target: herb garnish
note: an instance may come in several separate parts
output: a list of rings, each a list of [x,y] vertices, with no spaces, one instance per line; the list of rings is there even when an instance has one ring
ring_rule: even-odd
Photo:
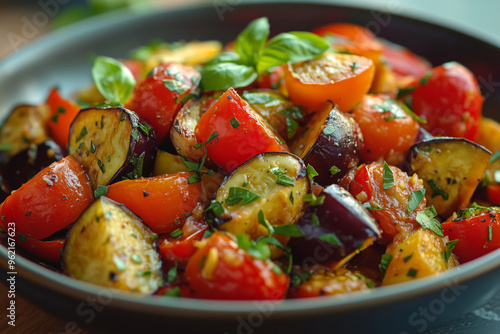
[[[110,57],[99,56],[95,58],[92,68],[92,74],[95,84],[99,91],[106,99],[112,103],[125,103],[131,94],[135,86],[136,82],[134,77],[130,70],[122,63]]]
[[[448,263],[448,261],[451,255],[456,243],[458,242],[458,239],[447,242],[446,245],[447,249],[444,251],[443,252],[443,257],[445,262]]]
[[[444,200],[448,200],[449,196],[447,192],[440,187],[435,180],[431,179],[427,181],[430,187],[433,192],[431,196],[433,198],[441,195]]]
[[[379,266],[381,273],[382,277],[384,277],[387,269],[393,257],[392,254],[387,253],[382,255],[381,262]]]
[[[440,236],[444,237],[443,229],[441,223],[436,219],[437,213],[433,205],[423,210],[417,212],[416,221],[421,225],[423,229],[430,229],[436,234]]]
[[[295,184],[295,180],[287,175],[287,174],[278,167],[274,167],[269,170],[269,171],[276,176],[277,180],[277,184],[285,186],[294,186]]]
[[[407,210],[408,215],[409,215],[419,206],[425,195],[425,189],[422,189],[417,191],[413,191],[410,196],[408,201]]]
[[[229,205],[235,205],[241,202],[242,206],[250,203],[260,198],[260,195],[255,193],[248,189],[241,187],[230,187],[228,197],[226,198],[225,203]]]
[[[394,178],[393,173],[388,164],[384,161],[383,174],[383,189],[385,190],[389,189],[394,186]]]

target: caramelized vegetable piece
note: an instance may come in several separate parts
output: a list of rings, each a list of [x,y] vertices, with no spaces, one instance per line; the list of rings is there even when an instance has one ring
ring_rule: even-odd
[[[195,134],[196,125],[201,117],[211,106],[216,100],[209,96],[204,96],[198,99],[193,98],[187,101],[185,105],[180,110],[175,118],[173,125],[170,131],[170,137],[172,144],[179,155],[189,160],[196,162],[203,158],[205,154],[205,151],[203,147],[196,147],[197,141]]]
[[[424,141],[413,146],[410,155],[410,161],[411,169],[423,180],[426,191],[426,197],[428,205],[434,205],[438,214],[445,218],[449,217],[453,212],[468,206],[470,200],[488,165],[491,153],[482,146],[461,138],[446,138],[442,137]]]
[[[287,66],[285,68],[285,81],[291,99],[294,103],[305,107],[308,112],[312,112],[317,110],[328,100],[332,101],[338,108],[341,112],[346,112],[352,109],[355,105],[361,101],[363,95],[367,93],[372,83],[375,71],[373,61],[367,58],[354,55],[338,54],[327,52],[322,55],[314,59]]]
[[[392,165],[397,165],[403,161],[418,135],[420,126],[413,118],[406,114],[399,103],[394,100],[377,95],[365,95],[360,104],[353,110],[352,115],[359,126],[363,135],[364,146],[361,152],[361,157],[364,162],[370,162],[383,160]]]
[[[154,177],[120,181],[109,186],[106,196],[118,202],[123,204],[142,219],[156,234],[169,233],[182,226],[184,215],[190,213],[201,200],[201,183],[189,183],[189,177],[193,174],[182,172],[174,174],[158,176]]]
[[[156,133],[156,138],[159,145],[163,144],[170,131],[175,117],[182,105],[184,98],[188,96],[196,87],[200,78],[200,74],[191,67],[173,63],[157,65],[140,84],[136,85],[131,99],[127,103],[125,107],[135,112],[146,120],[152,126]]]
[[[377,220],[383,232],[382,238],[381,242],[385,244],[390,243],[396,234],[400,233],[409,234],[420,226],[416,221],[417,212],[426,208],[426,202],[425,198],[416,206],[413,207],[414,211],[408,212],[408,204],[413,192],[418,192],[423,189],[422,180],[420,180],[416,174],[410,177],[396,167],[392,166],[388,166],[384,169],[384,165],[377,163],[359,166],[352,179],[349,174],[341,183],[343,184],[347,183],[346,189],[371,212],[372,216]],[[384,181],[384,174],[388,174],[389,169],[392,174],[392,178],[388,177]],[[392,180],[394,185],[390,186]]]
[[[361,149],[363,140],[359,128],[353,119],[341,113],[329,102],[324,105],[318,112],[314,113],[305,126],[306,129],[305,133],[297,135],[290,144],[291,152],[303,159],[305,164],[310,164],[316,171],[319,175],[314,179],[319,185],[326,186],[336,183],[346,174],[348,170],[357,166],[359,162],[359,152]]]
[[[318,270],[311,274],[308,273],[307,278],[296,287],[291,289],[288,294],[289,298],[307,298],[323,296],[329,296],[343,294],[358,291],[364,291],[369,290],[373,283],[366,281],[363,276],[352,272],[344,268],[341,268],[334,271],[330,271],[326,269]]]
[[[78,216],[84,211],[94,198],[91,187],[84,169],[73,157],[69,156],[52,164],[41,171],[7,198],[2,204],[0,208],[1,223],[5,231],[8,223],[15,223],[17,234],[36,239],[43,239],[66,227],[75,221]]]
[[[280,140],[262,118],[244,101],[239,96],[234,89],[230,88],[206,111],[200,119],[195,131],[198,142],[206,143],[209,158],[226,172],[230,173],[246,161],[260,153],[267,152],[287,151],[286,143],[281,144]]]
[[[48,140],[38,145],[32,144],[30,147],[18,153],[14,156],[0,169],[3,185],[10,191],[17,189],[40,171],[48,166],[52,163],[60,160],[63,156],[61,148],[54,142],[50,140]]]
[[[310,192],[310,185],[305,167],[302,161],[295,156],[288,153],[264,153],[253,158],[238,168],[220,187],[215,196],[215,201],[221,203],[223,212],[214,217],[215,221],[220,229],[236,235],[245,234],[254,240],[261,236],[269,235],[268,229],[263,225],[259,223],[259,211],[262,211],[264,216],[272,226],[278,226],[296,223],[301,213],[304,204],[303,196]]]
[[[284,298],[288,287],[289,277],[280,270],[273,262],[252,257],[249,253],[240,248],[231,235],[215,232],[212,236],[198,244],[199,248],[189,261],[184,275],[198,298],[226,300],[279,300]]]
[[[479,136],[476,142],[489,150],[494,153],[500,150],[500,123],[493,119],[485,117],[482,117],[479,124]]]
[[[50,108],[51,116],[47,123],[51,138],[61,147],[66,150],[68,146],[68,140],[72,121],[73,121],[81,108],[75,103],[62,97],[59,93],[57,89],[53,88],[49,94],[46,103]]]
[[[334,183],[323,190],[317,199],[322,199],[322,203],[310,203],[297,223],[304,236],[292,238],[290,243],[295,259],[305,262],[309,258],[315,259],[319,262],[340,261],[352,253],[356,253],[370,245],[380,237],[381,231],[376,222],[355,198],[344,189]]]
[[[149,294],[155,292],[163,282],[163,275],[161,271],[161,262],[157,250],[157,238],[143,222],[125,207],[105,197],[100,197],[78,218],[68,235],[63,254],[63,270],[66,275],[87,282],[103,286],[122,290]]]
[[[497,208],[487,209],[489,208],[478,208],[472,208],[461,210],[459,213],[459,217],[443,223],[444,234],[451,240],[457,240],[453,252],[462,263],[470,261],[500,248],[500,215]]]
[[[392,255],[392,259],[386,269],[382,285],[387,285],[405,282],[420,278],[437,274],[457,266],[459,263],[455,255],[447,251],[448,248],[444,238],[437,235],[429,229],[418,229],[405,240],[395,240],[393,244],[388,247],[387,253]]]
[[[4,162],[19,152],[26,149],[32,144],[37,145],[49,139],[46,124],[50,116],[50,109],[45,105],[36,106],[28,105],[22,105],[14,108],[4,122],[0,129],[0,145],[4,147],[0,154],[0,160]]]
[[[155,134],[147,122],[142,122],[136,114],[126,109],[117,107],[101,109],[95,108],[83,109],[73,121],[70,134],[69,147],[68,152],[86,168],[94,190],[100,185],[104,186],[123,179],[134,179],[143,176],[151,176],[153,170],[156,153]]]

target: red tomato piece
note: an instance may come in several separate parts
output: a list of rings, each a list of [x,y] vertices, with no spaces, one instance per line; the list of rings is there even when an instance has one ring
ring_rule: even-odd
[[[168,134],[177,113],[182,106],[182,99],[195,89],[200,77],[199,73],[191,67],[180,64],[173,63],[157,65],[144,80],[135,87],[131,100],[126,104],[126,108],[134,111],[148,121],[155,131],[158,144],[161,144]]]
[[[470,140],[477,140],[479,123],[481,116],[483,99],[476,79],[472,73],[462,65],[453,62],[442,65],[433,69],[429,77],[425,77],[415,84],[417,88],[411,93],[412,99],[413,111],[421,117],[427,120],[427,124],[423,124],[423,127],[433,135],[438,136],[442,136],[463,137]]]
[[[182,226],[184,215],[191,212],[201,200],[201,183],[190,183],[188,179],[192,174],[184,172],[180,172],[175,174],[166,174],[154,177],[120,181],[109,186],[106,196],[118,202],[123,204],[138,216],[156,233],[160,234],[165,233],[169,233]]]
[[[17,234],[36,239],[43,239],[72,224],[94,199],[92,188],[85,170],[72,156],[68,156],[52,164],[38,173],[31,179],[8,197],[0,207],[0,213],[2,225],[5,231],[9,223],[14,222]]]
[[[186,268],[185,277],[194,291],[197,297],[206,299],[229,300],[279,300],[285,297],[289,281],[289,277],[281,271],[275,270],[274,265],[270,260],[263,260],[255,258],[245,251],[238,248],[238,245],[232,236],[216,231],[212,236],[206,239],[189,261]]]
[[[383,50],[382,55],[389,64],[394,73],[399,76],[404,77],[408,76],[418,78],[424,77],[432,68],[431,64],[424,59],[418,56],[402,46],[385,41],[383,44]]]
[[[209,143],[206,145],[209,158],[216,164],[222,167],[225,171],[229,173],[248,160],[258,154],[266,152],[288,151],[285,144],[280,144],[279,140],[261,117],[230,87],[201,117],[196,127],[195,132],[198,142],[206,142],[211,139]]]
[[[44,241],[36,239],[16,236],[15,238],[17,246],[18,245],[29,253],[38,258],[54,263],[61,263],[61,252],[65,242],[65,239],[59,239]]]
[[[80,106],[73,102],[64,98],[59,94],[58,90],[54,88],[50,92],[46,102],[49,106],[51,110],[51,117],[48,121],[47,125],[51,136],[58,145],[66,151],[68,146],[68,141],[71,124],[73,120],[81,109]]]
[[[171,235],[167,234],[160,236],[159,247],[159,253],[162,259],[162,262],[169,267],[174,266],[176,262],[180,268],[184,268],[186,265],[190,257],[195,253],[197,249],[194,245],[195,242],[201,240],[209,225],[204,221],[202,217],[195,217],[191,214],[186,220],[181,229],[182,234],[177,237],[172,237]]]
[[[455,245],[453,252],[459,259],[461,263],[467,262],[500,248],[500,215],[497,211],[489,210],[466,219],[462,218],[455,219],[451,221],[447,221],[442,224],[445,236],[448,236],[450,241],[458,239],[458,241]]]
[[[373,161],[384,160],[393,165],[397,165],[405,159],[408,151],[415,141],[420,127],[418,123],[403,110],[396,101],[376,95],[365,95],[360,104],[353,110],[352,115],[358,124],[363,135],[364,145],[360,152],[362,160],[369,163]]]
[[[493,204],[500,204],[500,184],[492,183],[486,187],[486,192],[488,201]]]

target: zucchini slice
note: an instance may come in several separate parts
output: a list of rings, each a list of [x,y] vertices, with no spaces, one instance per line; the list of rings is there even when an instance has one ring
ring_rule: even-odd
[[[144,176],[152,176],[156,154],[155,132],[146,122],[141,122],[137,114],[123,108],[116,107],[103,109],[91,108],[81,110],[72,123],[69,137],[68,152],[84,166],[94,189],[99,185],[106,185],[124,179],[134,179]]]
[[[426,191],[427,206],[434,205],[438,214],[444,218],[448,218],[453,212],[469,206],[469,202],[489,163],[491,152],[482,146],[463,138],[441,137],[423,141],[414,145],[410,150],[410,168],[423,180]]]
[[[222,204],[223,212],[216,217],[215,221],[221,230],[228,231],[235,235],[246,234],[253,239],[270,234],[264,225],[259,223],[259,211],[262,210],[265,218],[274,226],[296,223],[302,211],[304,205],[303,196],[310,192],[310,184],[305,166],[301,159],[289,153],[279,152],[281,153],[262,153],[249,160],[236,169],[224,182],[216,192],[215,200]]]
[[[161,261],[157,249],[157,236],[136,216],[124,206],[105,197],[100,197],[87,208],[77,220],[68,234],[63,253],[63,269],[65,274],[80,280],[98,285],[127,291],[144,293],[146,294],[155,292],[163,282],[161,267]]]

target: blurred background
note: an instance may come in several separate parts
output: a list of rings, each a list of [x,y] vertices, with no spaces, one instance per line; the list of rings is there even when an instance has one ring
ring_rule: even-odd
[[[0,0],[0,58],[15,51],[39,37],[51,31],[83,19],[121,8],[127,7],[131,10],[138,11],[158,10],[158,8],[171,8],[183,6],[203,4],[216,7],[226,3],[233,6],[245,2],[252,2],[252,0],[30,0]],[[333,0],[322,0],[324,2],[355,6],[368,6],[378,10],[415,17],[456,28],[500,45],[500,21],[498,15],[500,8],[500,1],[496,0]]]

